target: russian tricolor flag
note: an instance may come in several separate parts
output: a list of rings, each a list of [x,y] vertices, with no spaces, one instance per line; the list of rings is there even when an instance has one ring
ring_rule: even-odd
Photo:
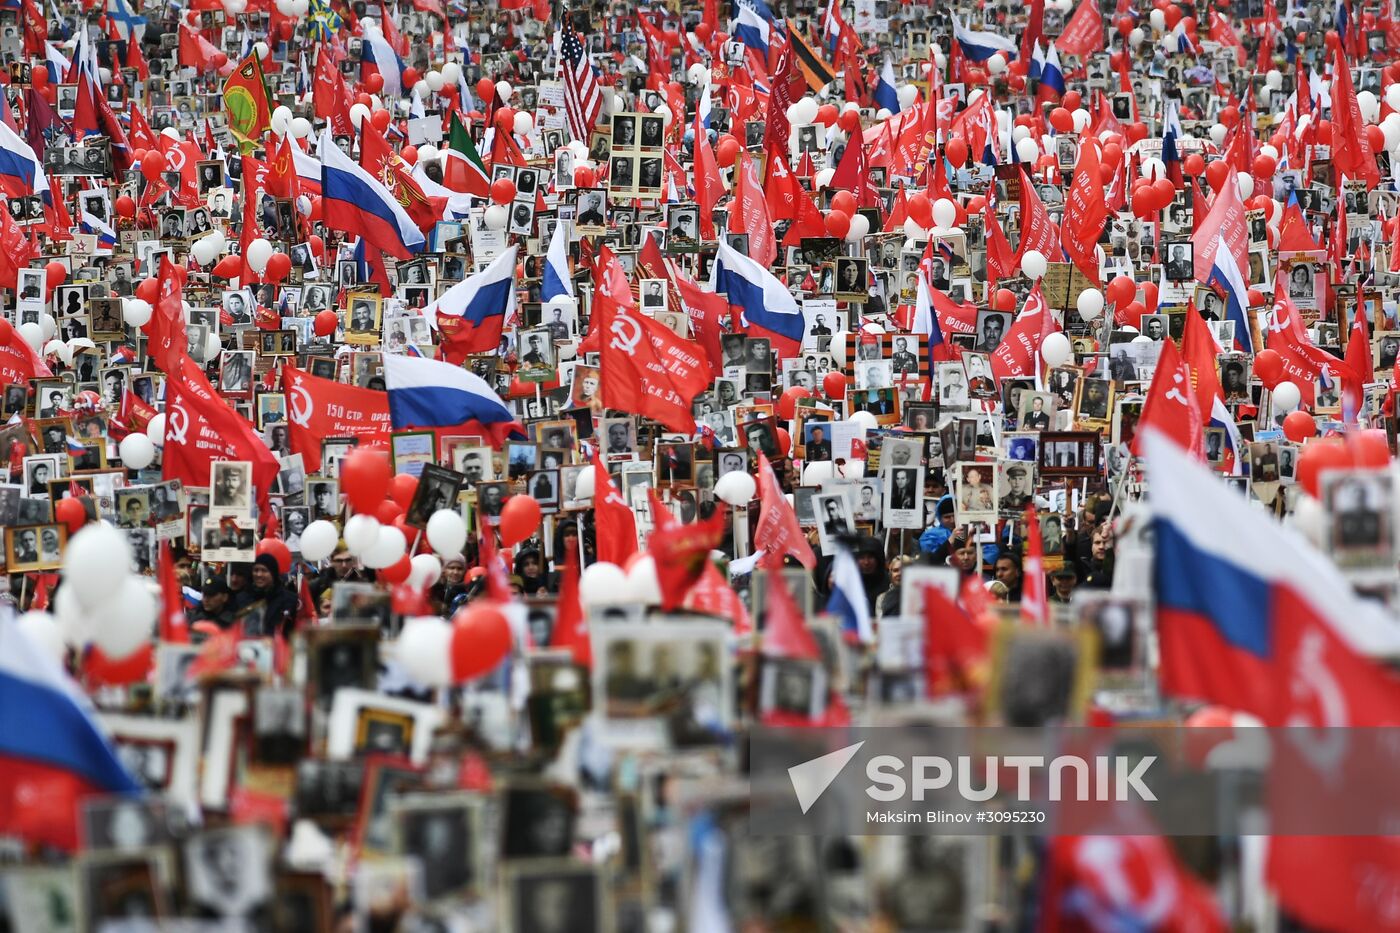
[[[38,648],[20,626],[11,612],[0,617],[0,831],[67,850],[78,848],[77,817],[79,801],[86,796],[108,794],[140,795],[142,789],[118,761],[110,745],[89,714],[88,700],[52,657]]]
[[[383,95],[397,97],[402,96],[402,76],[404,64],[381,30],[377,28],[364,29],[362,66],[367,66],[364,70],[375,70],[384,78]]]
[[[441,361],[385,353],[383,360],[391,423],[396,430],[412,427],[450,427],[473,421],[485,426],[497,425],[519,428],[511,412],[486,382],[466,369]]]
[[[546,304],[558,297],[575,298],[567,259],[568,224],[561,222],[555,225],[546,257],[542,277],[541,300]]]
[[[324,220],[328,227],[361,236],[370,244],[401,260],[409,259],[426,245],[426,239],[416,224],[386,187],[338,149],[327,128],[322,135],[318,151],[321,159],[322,201]]]
[[[41,163],[31,146],[7,124],[0,122],[0,189],[6,196],[16,198],[37,194],[42,196],[46,202],[51,202],[49,185]]]
[[[769,51],[770,35],[770,22],[759,14],[750,3],[740,3],[733,31],[734,36],[747,46],[756,49],[766,57]]]
[[[1056,47],[1052,41],[1041,65],[1038,81],[1037,98],[1058,99],[1064,95],[1066,85]]]
[[[484,269],[447,290],[423,311],[430,322],[443,327],[442,319],[457,319],[461,322],[449,332],[444,328],[445,342],[450,342],[456,351],[466,354],[495,352],[498,348],[504,322],[515,308],[516,294],[514,279],[518,246],[513,245],[504,251]]]
[[[993,33],[968,29],[954,16],[953,21],[954,36],[963,55],[970,60],[977,62],[984,62],[999,52],[1009,61],[1016,58],[1019,50],[1018,44],[1014,41]]]
[[[900,107],[897,89],[895,85],[896,81],[891,61],[886,56],[878,80],[873,91],[873,98],[878,107],[888,110],[892,115],[900,112]]]
[[[321,194],[322,167],[320,161],[303,150],[299,144],[293,143],[291,147],[294,167],[302,193],[309,193]]]
[[[727,294],[729,304],[740,308],[741,320],[750,336],[769,338],[773,350],[780,359],[796,355],[800,350],[804,327],[803,317],[796,301],[783,284],[759,263],[720,240],[714,270],[713,291]]]
[[[875,639],[870,617],[867,596],[856,560],[848,548],[839,545],[832,566],[833,587],[826,606],[826,611],[840,620],[843,635],[849,640],[872,645]]]

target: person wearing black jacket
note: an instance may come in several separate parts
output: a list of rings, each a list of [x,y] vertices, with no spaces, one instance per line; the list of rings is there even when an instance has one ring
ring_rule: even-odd
[[[280,634],[286,637],[293,631],[298,607],[298,596],[282,583],[280,570],[275,557],[270,554],[262,554],[257,557],[252,566],[250,587],[240,593],[234,613],[245,622],[245,634],[251,637]]]

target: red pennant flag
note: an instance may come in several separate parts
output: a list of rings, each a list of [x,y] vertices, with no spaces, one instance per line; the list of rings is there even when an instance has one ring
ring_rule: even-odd
[[[1019,611],[1021,622],[1039,627],[1049,626],[1051,620],[1044,563],[1043,543],[1034,503],[1027,503],[1025,511],[1026,531],[1026,544],[1022,572],[1022,594]]]
[[[725,579],[713,562],[707,561],[698,579],[686,595],[683,607],[733,621],[733,633],[742,638],[752,630],[752,623],[743,601]]]
[[[723,535],[725,513],[721,504],[709,518],[688,524],[673,520],[663,524],[659,516],[670,514],[652,491],[652,513],[659,518],[648,539],[648,552],[653,556],[664,610],[670,611],[681,605],[688,591],[694,584],[709,561],[710,552],[719,546]]]
[[[1203,460],[1204,456],[1204,439],[1202,415],[1193,398],[1190,368],[1182,358],[1173,341],[1165,339],[1132,444],[1133,454],[1138,454],[1145,429],[1152,427],[1160,431],[1178,445]]]
[[[1046,336],[1061,329],[1044,299],[1039,281],[1009,330],[992,355],[991,363],[994,376],[1001,382],[1008,378],[1032,376],[1040,369],[1040,346]]]
[[[988,646],[987,632],[962,605],[956,602],[935,585],[925,585],[923,589],[924,621],[924,651],[926,695],[930,697],[969,691],[973,686],[975,669],[986,661]]]
[[[784,575],[774,567],[767,575],[767,610],[762,642],[762,654],[768,657],[802,660],[821,660],[821,650],[793,598]]]
[[[780,568],[785,557],[791,555],[810,570],[816,566],[816,558],[797,520],[794,510],[785,497],[766,455],[760,452],[758,464],[758,489],[761,506],[760,515],[754,536],[754,547],[764,551],[762,566],[770,568]]]
[[[594,472],[594,506],[597,556],[599,561],[609,562],[621,566],[637,552],[637,536],[635,515],[619,493],[600,457],[595,453],[593,458]]]
[[[1365,180],[1369,189],[1377,187],[1380,179],[1375,157],[1371,150],[1365,122],[1361,115],[1349,67],[1335,34],[1329,34],[1327,41],[1333,52],[1333,65],[1331,85],[1332,144],[1331,155],[1334,171],[1349,178]]]
[[[1103,20],[1095,0],[1082,0],[1059,36],[1054,39],[1054,45],[1061,56],[1071,55],[1081,58],[1104,49],[1104,35]]]
[[[1096,286],[1100,284],[1099,266],[1095,249],[1108,214],[1108,208],[1104,200],[1099,157],[1095,145],[1082,141],[1070,189],[1066,196],[1061,241],[1065,252],[1071,260]]]
[[[730,214],[728,229],[749,234],[749,256],[766,268],[771,268],[777,256],[777,249],[773,234],[773,227],[763,189],[758,183],[752,160],[747,154],[741,153],[735,174],[735,192],[729,208]]]
[[[147,331],[149,336],[147,354],[164,373],[173,374],[178,371],[187,355],[186,323],[183,307],[183,286],[174,266],[168,257],[162,257],[159,271],[157,299]],[[202,482],[207,482],[207,473]]]
[[[1020,192],[1020,239],[1014,262],[1018,269],[1022,257],[1031,250],[1038,251],[1050,261],[1058,260],[1060,253],[1061,236],[1029,178],[1023,177]]]
[[[162,599],[162,607],[159,625],[159,638],[163,641],[175,643],[189,643],[189,632],[184,603],[183,589],[176,574],[173,557],[169,543],[163,541],[160,545],[158,573]]]
[[[571,549],[566,555],[558,597],[556,622],[551,634],[550,647],[566,649],[571,652],[574,663],[584,667],[592,668],[591,639],[579,594],[579,579],[578,554]]]

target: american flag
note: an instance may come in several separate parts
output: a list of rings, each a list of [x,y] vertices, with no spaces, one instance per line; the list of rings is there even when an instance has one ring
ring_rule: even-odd
[[[566,15],[563,23],[560,46],[567,119],[571,133],[574,139],[586,142],[600,115],[602,101],[601,94],[587,54],[578,36],[573,30]]]

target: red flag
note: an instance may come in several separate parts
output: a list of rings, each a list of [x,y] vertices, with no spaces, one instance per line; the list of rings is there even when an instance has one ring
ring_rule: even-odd
[[[1108,208],[1104,200],[1099,158],[1095,146],[1081,141],[1079,154],[1071,186],[1065,198],[1065,210],[1061,232],[1061,244],[1072,261],[1096,286],[1100,284],[1098,262],[1095,249],[1108,214]]]
[[[973,686],[975,669],[986,661],[988,646],[987,632],[962,605],[952,599],[937,586],[926,583],[923,588],[924,622],[924,658],[926,695],[930,697],[970,691]]]
[[[353,135],[354,127],[349,114],[350,96],[329,44],[321,43],[318,48],[313,85],[313,101],[316,117],[329,120],[333,133],[340,135]]]
[[[1155,427],[1179,446],[1204,460],[1203,418],[1192,392],[1191,369],[1182,358],[1173,341],[1164,340],[1155,373],[1147,395],[1132,443],[1133,453],[1138,454],[1145,428]]]
[[[983,210],[986,251],[986,268],[989,288],[994,288],[998,280],[1016,275],[1019,271],[1016,261],[1016,257],[1001,227],[991,198],[987,198]]]
[[[754,535],[754,547],[765,551],[761,566],[780,569],[785,557],[791,555],[810,570],[815,567],[816,558],[797,520],[794,510],[785,497],[766,455],[760,452],[757,471],[759,499],[761,503],[759,520]]]
[[[1368,190],[1378,186],[1380,178],[1375,156],[1372,152],[1367,134],[1367,126],[1361,115],[1354,88],[1349,65],[1344,56],[1339,42],[1332,33],[1326,40],[1333,50],[1333,65],[1331,85],[1332,144],[1331,157],[1334,170],[1337,174],[1366,181]]]
[[[634,302],[625,272],[611,250],[604,246],[599,260],[603,271],[595,294],[594,313],[598,316],[599,354],[602,399],[609,407],[650,417],[674,431],[693,433],[696,428],[691,407],[694,397],[709,386],[712,376],[702,350],[693,342],[679,337],[661,322],[641,314]]]
[[[249,423],[219,397],[199,366],[184,355],[167,380],[167,397],[163,476],[165,480],[180,479],[186,486],[205,487],[210,483],[210,463],[218,460],[251,461],[253,482],[260,507],[266,509],[268,495],[279,470],[279,462]]]
[[[1209,424],[1216,397],[1224,398],[1216,367],[1218,344],[1198,312],[1191,305],[1187,311],[1181,346],[1181,357],[1191,371],[1197,410],[1203,424]]]
[[[798,199],[808,197],[805,193],[783,154],[770,148],[768,152],[767,172],[764,184],[764,193],[770,217],[775,221],[786,220],[795,220],[799,214]]]
[[[993,373],[999,382],[1009,378],[1035,375],[1039,368],[1041,343],[1046,336],[1061,329],[1044,299],[1039,281],[1012,325],[992,355],[991,362]]]
[[[0,385],[25,384],[37,376],[45,378],[53,375],[38,352],[20,334],[18,330],[7,322],[0,321]],[[8,211],[0,212],[8,215]]]
[[[424,192],[419,182],[412,176],[410,167],[398,154],[393,152],[381,134],[372,125],[361,130],[361,166],[373,176],[382,182],[422,232],[426,234],[442,219],[447,205],[447,197],[431,197]]]
[[[696,201],[699,207],[701,236],[708,241],[716,238],[716,230],[713,221],[713,210],[726,192],[718,168],[715,156],[709,143],[706,131],[700,126],[697,113],[693,167]]]
[[[1050,260],[1058,259],[1061,240],[1060,232],[1050,218],[1029,177],[1022,177],[1020,192],[1020,239],[1014,261],[1018,269],[1021,258],[1029,251],[1035,250]]]
[[[1083,58],[1087,55],[1104,49],[1104,34],[1103,19],[1095,0],[1081,0],[1077,9],[1065,26],[1062,32],[1054,41],[1055,47],[1061,56],[1071,55]]]
[[[177,643],[187,643],[189,639],[189,630],[185,611],[183,589],[176,574],[173,557],[169,543],[163,541],[160,545],[158,573],[162,599],[162,608],[159,623],[159,638],[163,641]]]
[[[321,442],[327,437],[355,437],[358,445],[375,449],[387,449],[392,431],[387,395],[384,391],[360,388],[329,379],[313,376],[289,364],[282,369],[282,384],[286,395],[288,436],[291,450],[302,455],[307,473],[319,473],[321,464]]]
[[[566,555],[558,597],[556,622],[551,634],[550,647],[566,649],[571,652],[574,663],[584,667],[592,668],[591,639],[579,595],[579,578],[578,555],[571,549]]]
[[[609,562],[622,566],[637,550],[637,536],[635,515],[619,493],[599,455],[595,452],[593,459],[594,469],[594,506],[597,556],[599,561]]]
[[[669,512],[653,491],[649,491],[656,524],[649,536],[647,544],[648,552],[653,556],[664,610],[670,611],[681,605],[688,591],[698,579],[709,559],[709,553],[719,546],[723,535],[725,514],[722,506],[717,508],[710,518],[686,524],[676,520],[663,521],[662,516],[669,517]]]
[[[1022,571],[1022,593],[1019,612],[1022,623],[1043,627],[1050,625],[1050,612],[1045,573],[1043,544],[1036,511],[1034,503],[1028,503],[1025,510],[1026,530],[1026,546]]]
[[[703,348],[708,358],[712,371],[722,372],[721,323],[729,313],[729,305],[724,297],[704,288],[682,270],[671,268],[670,278],[678,293],[681,304],[687,313],[696,342]]]
[[[777,249],[764,191],[758,183],[751,157],[741,152],[735,175],[734,197],[730,204],[730,216],[728,230],[748,233],[749,256],[766,268],[771,268],[777,256]]]
[[[712,562],[706,561],[699,578],[686,595],[683,607],[733,621],[733,631],[736,636],[746,636],[752,629],[752,624],[745,604]]]
[[[850,191],[855,197],[858,207],[873,207],[879,204],[878,198],[869,180],[869,172],[864,148],[860,134],[853,134],[829,184],[833,189]]]
[[[183,307],[183,286],[174,266],[168,257],[162,257],[159,271],[157,299],[147,331],[149,335],[147,350],[149,356],[162,371],[169,375],[178,371],[187,353],[186,322]]]
[[[802,660],[821,660],[821,650],[793,598],[784,575],[775,566],[767,573],[767,609],[762,641],[762,655],[769,657]]]

